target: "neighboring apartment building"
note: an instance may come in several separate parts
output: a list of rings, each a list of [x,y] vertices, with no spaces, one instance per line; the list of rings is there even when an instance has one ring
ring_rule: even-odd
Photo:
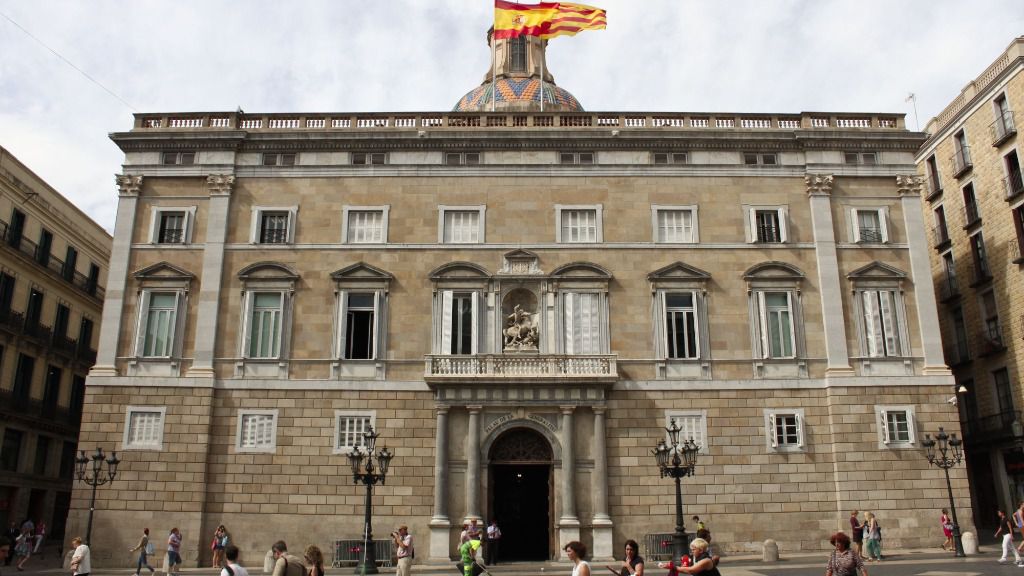
[[[1024,401],[1021,379],[1024,372],[1024,188],[1021,169],[1022,140],[1017,130],[1018,111],[1024,110],[1024,37],[1019,37],[938,116],[927,125],[929,137],[918,153],[917,162],[928,183],[924,201],[925,220],[931,222],[932,270],[938,298],[947,365],[952,366],[960,394],[960,407],[975,506],[975,522],[995,526],[996,509],[1014,509],[1024,498],[1024,431],[1021,413]]]
[[[503,529],[505,559],[557,558],[565,540],[580,538],[602,559],[620,550],[624,539],[673,531],[674,486],[660,477],[651,453],[672,417],[703,447],[694,478],[684,480],[685,513],[707,517],[723,550],[756,550],[770,536],[785,550],[823,549],[853,508],[876,511],[885,521],[886,546],[935,544],[939,536],[935,511],[947,505],[945,480],[919,451],[924,433],[959,430],[956,410],[946,403],[954,381],[944,364],[914,157],[925,135],[906,131],[901,114],[588,113],[548,75],[544,87],[545,111],[537,110],[543,44],[523,39],[497,42],[497,90],[487,80],[447,113],[271,114],[222,113],[138,114],[132,130],[111,135],[126,154],[98,362],[89,377],[81,444],[120,450],[120,480],[100,490],[94,534],[96,562],[124,563],[126,555],[106,556],[147,526],[159,535],[176,525],[185,532],[187,563],[209,554],[205,545],[217,525],[224,523],[249,557],[260,557],[276,539],[331,548],[334,540],[362,535],[363,488],[352,484],[347,455],[370,425],[396,457],[373,498],[376,534],[406,522],[418,541],[418,561],[448,561],[466,518],[497,518]],[[951,470],[959,509],[969,522],[971,505],[963,467]],[[72,521],[79,530],[87,518],[88,492],[76,491]]]
[[[72,476],[88,370],[95,361],[106,273],[112,239],[101,227],[0,146],[0,524],[5,530],[11,521],[46,521],[51,535],[62,536],[71,499]]]

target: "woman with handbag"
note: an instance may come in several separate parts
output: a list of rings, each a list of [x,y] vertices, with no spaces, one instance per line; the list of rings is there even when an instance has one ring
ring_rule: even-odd
[[[945,537],[945,541],[941,547],[945,550],[950,551],[954,549],[953,536],[953,531],[952,533],[953,526],[948,514],[947,509],[943,508],[941,511],[940,523]]]
[[[143,534],[135,548],[129,550],[130,554],[136,551],[140,552],[138,559],[137,566],[134,576],[139,576],[143,566],[149,569],[151,576],[156,571],[148,564],[147,557],[154,554],[155,550],[153,545],[149,539],[149,532],[148,528],[144,528]]]
[[[220,568],[224,563],[224,551],[229,542],[229,539],[224,525],[220,525],[216,530],[211,543],[211,549],[213,553],[213,568]]]
[[[841,531],[831,535],[830,542],[835,548],[832,552],[826,568],[825,576],[868,576],[866,568],[861,555],[852,550],[850,537]]]

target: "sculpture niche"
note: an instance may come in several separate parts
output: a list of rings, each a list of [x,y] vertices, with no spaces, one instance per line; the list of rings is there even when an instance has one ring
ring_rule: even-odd
[[[534,351],[538,350],[539,336],[538,313],[523,310],[519,304],[515,304],[512,313],[507,315],[505,327],[503,331],[504,341],[503,347],[505,351]]]

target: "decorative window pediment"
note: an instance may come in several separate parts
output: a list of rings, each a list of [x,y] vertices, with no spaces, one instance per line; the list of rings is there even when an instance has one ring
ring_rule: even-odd
[[[678,261],[648,274],[648,280],[656,285],[698,285],[703,286],[711,278],[711,274],[699,268]]]
[[[875,261],[847,274],[847,278],[856,282],[879,281],[901,281],[907,278],[906,273],[892,266],[876,261]]]
[[[612,274],[606,269],[599,265],[587,262],[573,262],[558,267],[552,271],[551,276],[555,278],[561,278],[565,279],[574,278],[583,279],[602,280],[606,281],[612,279]]]
[[[489,280],[491,276],[490,272],[478,265],[468,262],[458,261],[445,264],[434,269],[429,275],[430,279],[436,282],[447,281],[480,281]]]
[[[332,280],[339,284],[355,284],[382,285],[386,290],[395,277],[390,273],[360,261],[331,273]]]
[[[160,262],[139,270],[133,273],[133,277],[141,283],[173,283],[178,286],[182,284],[187,287],[195,277],[192,273],[166,262]]]
[[[285,264],[267,261],[250,264],[239,271],[238,278],[243,282],[243,288],[248,288],[252,286],[257,286],[262,288],[279,287],[285,287],[290,290],[294,290],[294,286],[300,277],[296,271]]]
[[[762,281],[782,280],[794,282],[803,280],[806,276],[799,268],[787,263],[776,261],[770,261],[757,264],[749,268],[743,275],[744,279],[751,281]]]

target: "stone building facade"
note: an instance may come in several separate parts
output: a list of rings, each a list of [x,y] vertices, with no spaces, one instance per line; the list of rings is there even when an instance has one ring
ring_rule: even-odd
[[[927,184],[923,203],[925,220],[931,224],[932,272],[940,305],[940,316],[947,363],[952,367],[960,392],[960,412],[969,456],[971,485],[976,505],[976,523],[995,526],[996,509],[1011,510],[1024,500],[1024,430],[1020,410],[1024,403],[1021,380],[1024,369],[1024,295],[1022,288],[1024,257],[1024,187],[1021,175],[1022,140],[1017,131],[1015,111],[1024,110],[1024,36],[1016,40],[926,127],[929,137],[916,157]]]
[[[95,359],[107,266],[112,239],[105,231],[5,149],[0,146],[0,525],[5,531],[12,521],[19,525],[26,519],[47,524],[50,535],[62,536],[71,501],[74,460],[88,372]]]
[[[497,518],[504,528],[506,559],[557,558],[564,541],[582,538],[598,558],[610,557],[628,539],[673,530],[674,489],[659,473],[651,453],[672,417],[702,446],[695,477],[684,480],[685,512],[707,519],[722,550],[754,550],[770,536],[785,550],[822,549],[853,508],[875,511],[885,521],[887,546],[917,545],[937,539],[936,510],[946,504],[945,481],[918,450],[925,431],[958,430],[957,412],[947,403],[953,381],[943,359],[914,154],[924,139],[895,114],[592,113],[556,93],[524,54],[543,54],[544,45],[523,40],[521,46],[500,45],[496,88],[485,78],[482,94],[460,99],[457,112],[336,114],[138,114],[133,129],[112,136],[125,155],[99,359],[89,378],[81,447],[105,446],[122,450],[121,480],[101,491],[94,550],[99,562],[125,563],[128,557],[103,553],[146,526],[160,534],[177,525],[185,533],[187,562],[204,557],[215,526],[225,523],[244,552],[261,555],[276,538],[321,545],[362,534],[363,489],[353,484],[346,455],[368,424],[395,455],[386,483],[373,496],[376,534],[406,522],[419,543],[417,561],[448,561],[465,520]],[[964,471],[951,471],[959,509],[971,510]],[[71,521],[81,527],[85,493],[77,493]],[[524,95],[547,97],[544,113]]]

